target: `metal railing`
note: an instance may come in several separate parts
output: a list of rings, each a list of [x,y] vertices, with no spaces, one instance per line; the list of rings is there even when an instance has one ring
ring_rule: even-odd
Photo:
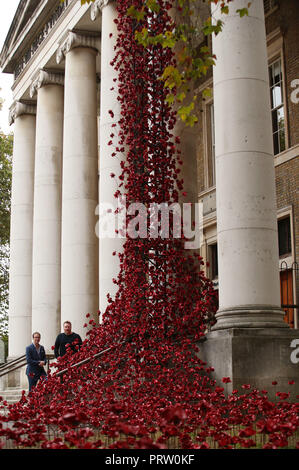
[[[23,355],[19,357],[0,366],[0,378],[6,375],[23,367],[27,364],[26,355]],[[47,364],[47,373],[49,372],[49,368],[50,364],[49,365],[50,360],[54,358],[54,355],[50,354],[46,354]]]

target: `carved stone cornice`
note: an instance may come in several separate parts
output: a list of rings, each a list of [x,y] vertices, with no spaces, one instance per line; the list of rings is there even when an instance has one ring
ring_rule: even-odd
[[[12,105],[9,110],[9,125],[12,125],[19,116],[28,114],[33,115],[37,114],[36,113],[36,105],[28,104],[17,101],[15,101]]]
[[[30,95],[31,99],[36,94],[38,89],[45,85],[54,84],[63,86],[64,84],[64,76],[63,74],[50,72],[43,70],[39,70],[38,74],[36,76],[33,80],[30,89]]]
[[[94,21],[97,19],[101,12],[102,8],[106,6],[111,0],[97,0],[92,4],[91,9],[91,20]]]
[[[68,52],[73,49],[79,47],[83,47],[90,48],[94,49],[98,51],[99,50],[98,43],[98,37],[93,35],[83,34],[77,33],[72,31],[68,31],[68,32],[64,39],[60,44],[57,51],[56,56],[56,62],[59,64],[65,57]]]

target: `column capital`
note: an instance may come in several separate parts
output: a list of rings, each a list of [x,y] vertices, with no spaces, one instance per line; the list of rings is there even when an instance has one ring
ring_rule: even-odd
[[[55,84],[63,86],[64,84],[64,75],[59,73],[48,72],[44,70],[40,69],[33,79],[32,82],[30,89],[30,97],[33,98],[33,97],[37,92],[37,90],[46,85],[53,84]]]
[[[98,42],[98,36],[90,34],[83,34],[76,32],[68,31],[64,38],[61,42],[58,48],[56,55],[56,61],[58,64],[62,62],[68,52],[75,48],[80,47],[90,48],[99,51]]]
[[[91,7],[91,20],[94,21],[98,18],[100,14],[102,9],[110,2],[114,0],[95,0]]]
[[[14,101],[9,110],[9,125],[12,125],[19,116],[27,114],[35,115],[36,113],[36,105],[31,104],[23,103],[19,101]]]

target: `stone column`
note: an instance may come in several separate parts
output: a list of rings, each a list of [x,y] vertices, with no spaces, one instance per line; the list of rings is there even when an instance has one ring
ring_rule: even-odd
[[[10,257],[9,302],[9,357],[12,358],[25,354],[25,348],[31,341],[32,279],[32,238],[33,216],[34,170],[36,111],[35,106],[24,104],[20,102],[15,102],[10,109],[9,124],[15,123],[14,132],[11,214]]]
[[[98,312],[98,240],[95,233],[96,219],[95,213],[98,202],[98,165],[97,131],[96,48],[96,38],[68,32],[65,41],[61,43],[57,53],[58,64],[65,58],[65,91],[64,114],[63,161],[62,216],[61,275],[61,322],[68,320],[72,322],[73,330],[83,336],[86,330],[82,327],[86,320],[85,315],[89,312],[92,316]]]
[[[113,20],[117,17],[116,5],[114,1],[104,0],[98,0],[92,5],[91,16],[92,20],[96,20],[102,12],[101,59],[101,103],[99,140],[100,142],[100,159],[99,166],[100,170],[99,191],[99,200],[100,204],[110,206],[117,207],[117,200],[114,195],[118,188],[118,177],[122,171],[120,166],[121,158],[119,152],[115,158],[111,156],[117,143],[117,127],[112,128],[113,123],[117,125],[120,118],[120,105],[117,99],[118,93],[118,83],[112,80],[117,79],[117,73],[110,64],[115,56],[115,45],[117,37],[117,27]],[[113,279],[116,279],[119,273],[119,260],[118,256],[112,256],[113,252],[120,253],[122,250],[124,239],[116,238],[100,238],[99,245],[99,304],[102,315],[107,307],[107,294],[114,296],[117,290],[117,286],[113,283]],[[115,135],[112,146],[107,144],[111,140],[110,133]],[[111,178],[112,173],[115,177]]]
[[[213,37],[213,51],[217,58],[214,70],[214,90],[216,153],[217,215],[219,275],[219,310],[216,316],[217,320],[214,330],[241,327],[282,327],[287,326],[283,321],[283,313],[280,307],[280,293],[278,263],[278,246],[274,166],[266,44],[263,2],[259,0],[253,0],[249,10],[249,16],[241,18],[235,10],[247,6],[247,0],[235,0],[230,7],[230,15],[221,15],[219,7],[215,8],[214,15],[215,22],[219,17],[225,22],[223,32]]]
[[[61,294],[60,290],[61,250],[61,183],[62,161],[64,90],[63,88],[64,76],[51,73],[41,70],[32,84],[30,92],[32,98],[37,92],[37,111],[36,134],[34,195],[32,285],[32,330],[41,332],[42,338],[42,343],[45,347],[47,352],[52,353],[51,348],[60,329]]]

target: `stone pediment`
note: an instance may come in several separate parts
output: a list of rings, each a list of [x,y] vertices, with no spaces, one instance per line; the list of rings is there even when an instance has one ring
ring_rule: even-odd
[[[15,72],[15,66],[18,61],[34,37],[39,31],[47,16],[60,4],[60,0],[20,0],[12,23],[2,49],[0,57],[0,64],[4,72],[10,73]]]

